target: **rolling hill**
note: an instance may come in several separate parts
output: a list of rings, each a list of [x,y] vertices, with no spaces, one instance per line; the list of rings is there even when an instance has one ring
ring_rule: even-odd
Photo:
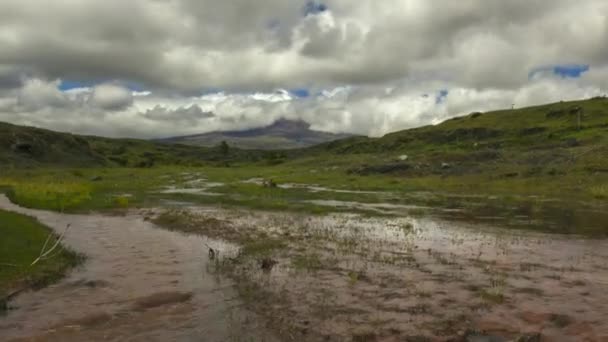
[[[183,145],[179,144],[165,144],[152,141],[136,139],[116,139],[93,136],[86,136],[52,131],[33,127],[21,126],[0,122],[0,171],[4,168],[41,167],[51,166],[70,167],[151,167],[157,165],[200,165],[204,163],[224,163],[229,158],[245,161],[258,159],[261,152],[231,149],[228,157],[218,149]]]
[[[532,107],[471,114],[451,119],[437,125],[431,125],[392,133],[380,138],[336,135],[311,131],[306,123],[281,120],[268,127],[238,132],[213,133],[154,141],[131,139],[114,139],[55,132],[43,129],[0,123],[0,166],[112,166],[149,167],[155,165],[195,165],[211,163],[260,163],[266,165],[288,162],[294,165],[336,165],[362,175],[379,173],[414,177],[428,175],[481,175],[502,178],[563,175],[577,173],[579,177],[603,177],[608,174],[608,98],[595,98],[588,100],[556,103]],[[229,151],[223,151],[219,148],[187,145],[218,145],[223,139],[231,145]],[[273,149],[278,151],[242,150],[237,147]],[[319,143],[309,147],[284,150],[288,147],[306,146]]]

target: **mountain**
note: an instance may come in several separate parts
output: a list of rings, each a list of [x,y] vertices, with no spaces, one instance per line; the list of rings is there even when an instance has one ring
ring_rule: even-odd
[[[159,141],[167,143],[175,143],[198,146],[214,147],[225,140],[230,146],[245,149],[261,149],[265,150],[278,149],[291,149],[307,147],[322,143],[328,142],[353,136],[346,134],[335,134],[311,130],[309,124],[303,121],[297,121],[281,119],[268,126],[264,127],[238,131],[211,132],[209,133],[160,139]]]

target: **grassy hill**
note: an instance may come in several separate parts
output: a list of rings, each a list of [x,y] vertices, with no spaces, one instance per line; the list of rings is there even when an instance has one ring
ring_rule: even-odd
[[[596,98],[590,100],[558,103],[513,110],[504,110],[485,113],[474,113],[448,120],[438,125],[428,126],[392,133],[377,139],[359,137],[332,142],[313,147],[307,152],[309,156],[328,154],[336,155],[353,166],[351,173],[388,173],[414,176],[427,174],[458,175],[491,172],[498,177],[509,177],[539,175],[556,175],[583,170],[591,175],[608,173],[608,99]],[[578,123],[580,112],[580,128]]]
[[[56,132],[44,129],[16,125],[0,122],[0,165],[11,168],[46,166],[95,167],[150,167],[156,165],[199,165],[216,162],[225,162],[228,158],[217,148],[211,148],[188,146],[180,144],[164,144],[157,142],[134,139],[115,139]],[[231,149],[229,157],[247,161],[251,158],[257,158],[262,153],[240,151],[236,149]]]

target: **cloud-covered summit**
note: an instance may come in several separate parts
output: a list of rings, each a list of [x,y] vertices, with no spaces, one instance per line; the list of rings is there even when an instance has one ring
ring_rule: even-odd
[[[603,94],[608,89],[608,3],[602,0],[462,0],[360,0],[293,1],[275,0],[252,1],[170,0],[56,0],[51,7],[34,0],[2,0],[0,8],[0,120],[84,133],[120,136],[154,137],[203,132],[218,129],[236,129],[263,125],[281,117],[305,119],[317,129],[375,135],[437,121],[469,111],[517,106]],[[275,89],[305,89],[309,97]],[[436,98],[444,90],[441,102]]]

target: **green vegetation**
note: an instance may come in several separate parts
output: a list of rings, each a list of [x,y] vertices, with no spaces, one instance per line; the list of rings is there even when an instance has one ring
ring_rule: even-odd
[[[76,254],[60,246],[56,250],[51,258],[38,262],[33,266],[29,266],[37,258],[51,231],[34,219],[23,215],[0,210],[0,256],[0,309],[6,309],[6,299],[12,293],[27,288],[39,288],[60,278],[68,268],[77,265],[81,258]],[[50,246],[55,243],[54,237],[49,242]]]
[[[509,226],[528,229],[531,222],[553,221],[557,224],[541,224],[533,229],[565,233],[606,234],[608,193],[608,99],[596,98],[584,101],[566,102],[521,109],[472,114],[452,119],[440,124],[393,133],[381,138],[354,137],[302,149],[279,151],[245,151],[226,146],[202,148],[129,139],[111,139],[77,136],[0,123],[0,162],[10,167],[0,169],[0,188],[16,203],[29,207],[74,211],[157,206],[167,201],[226,206],[242,206],[265,210],[290,210],[317,213],[345,210],[377,215],[400,214],[399,210],[384,210],[358,205],[331,207],[318,200],[356,203],[381,203],[451,209],[450,218],[470,220],[500,214]],[[252,179],[272,180],[279,187],[266,187]],[[582,108],[582,127],[577,124],[578,108]],[[24,172],[25,165],[39,166]],[[205,182],[220,183],[207,188]],[[527,223],[515,218],[530,217]]]
[[[60,133],[38,128],[19,126],[0,122],[0,164],[5,169],[21,169],[28,167],[117,167],[148,168],[160,165],[181,165],[194,166],[218,164],[224,164],[228,160],[218,149],[163,143],[133,139],[114,139],[90,136],[82,136],[65,133]],[[261,158],[262,152],[256,152],[233,150],[230,154],[230,159],[248,160]]]

